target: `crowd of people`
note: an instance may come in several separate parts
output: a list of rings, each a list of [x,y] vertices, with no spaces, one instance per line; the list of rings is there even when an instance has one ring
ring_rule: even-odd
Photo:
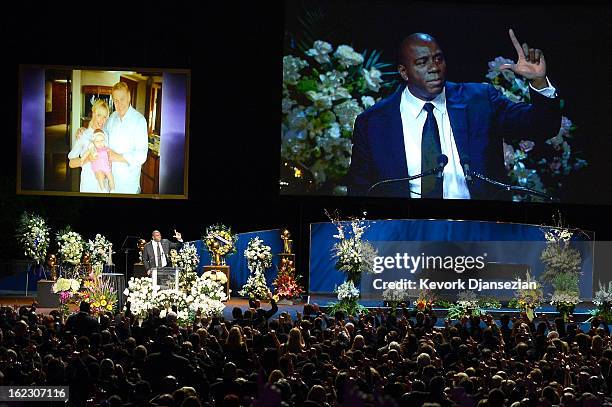
[[[174,311],[161,318],[158,310],[152,310],[147,319],[138,323],[130,312],[92,316],[87,303],[65,321],[57,311],[42,315],[35,307],[0,307],[0,386],[69,386],[70,405],[140,406],[302,406],[306,407],[345,406],[555,406],[599,406],[609,403],[612,387],[612,350],[608,326],[595,318],[586,333],[577,324],[543,318],[536,323],[522,315],[514,318],[504,314],[497,322],[489,315],[439,323],[434,314],[415,313],[403,307],[396,311],[376,309],[358,317],[348,316],[341,311],[329,316],[311,303],[295,316],[279,311],[273,300],[271,309],[263,309],[252,300],[248,309],[233,308],[231,318],[196,318],[191,327],[179,327]]]

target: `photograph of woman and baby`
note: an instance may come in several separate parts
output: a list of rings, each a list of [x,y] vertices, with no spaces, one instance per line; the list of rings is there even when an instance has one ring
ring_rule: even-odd
[[[112,100],[115,110],[111,115],[107,101],[99,99],[93,103],[90,122],[88,128],[80,128],[76,135],[77,139],[68,155],[70,168],[81,168],[80,179],[80,192],[95,193],[113,193],[136,194],[140,193],[140,179],[141,167],[147,158],[148,145],[147,124],[144,116],[130,105],[130,91],[124,82],[117,82],[112,89]]]

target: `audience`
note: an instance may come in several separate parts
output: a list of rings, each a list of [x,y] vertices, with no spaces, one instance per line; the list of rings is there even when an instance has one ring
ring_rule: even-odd
[[[39,314],[34,307],[0,308],[0,384],[4,386],[70,386],[70,405],[141,406],[330,406],[487,406],[491,407],[556,406],[600,406],[612,402],[612,348],[608,326],[595,317],[588,331],[582,332],[579,325],[558,319],[551,323],[545,318],[538,322],[502,315],[498,326],[491,316],[465,318],[438,326],[436,316],[399,309],[396,314],[377,309],[359,317],[346,316],[342,311],[330,316],[311,303],[294,319],[284,312],[275,317],[276,303],[270,311],[262,310],[255,301],[248,310],[233,308],[231,321],[220,318],[197,318],[189,328],[179,327],[176,318],[159,318],[159,310],[153,310],[144,322],[135,324],[131,314],[92,316],[86,303],[64,323],[57,310],[48,315]]]

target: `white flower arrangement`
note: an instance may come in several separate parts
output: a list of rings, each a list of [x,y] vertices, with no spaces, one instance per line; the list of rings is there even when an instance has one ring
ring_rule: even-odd
[[[199,312],[201,317],[218,317],[222,315],[225,308],[225,305],[219,300],[213,299],[206,296],[198,296],[190,305],[190,309],[195,313]]]
[[[475,292],[471,291],[463,291],[458,294],[458,298],[457,305],[466,309],[480,309],[478,297]]]
[[[178,252],[175,258],[171,258],[173,266],[177,267],[185,271],[194,271],[198,267],[200,260],[196,247],[190,243],[185,243],[182,247]]]
[[[43,264],[45,260],[50,240],[50,230],[43,218],[37,215],[25,212],[21,216],[17,230],[16,237],[23,250],[26,257],[37,264]]]
[[[335,292],[337,293],[337,297],[339,301],[347,301],[358,300],[360,293],[359,289],[357,289],[351,280],[346,281],[336,288]]]
[[[272,266],[272,256],[271,247],[264,244],[263,240],[258,237],[255,237],[250,240],[244,253],[247,260],[248,266],[251,274],[239,294],[250,298],[263,299],[269,298],[270,291],[267,286],[264,274],[265,269]]]
[[[132,277],[128,282],[128,286],[124,292],[127,296],[127,302],[130,302],[131,306],[131,312],[139,319],[143,319],[147,317],[147,313],[151,306],[153,297],[153,280],[149,277],[136,278]]]
[[[220,271],[214,273],[210,271],[207,271],[202,274],[201,278],[208,279],[209,279],[216,282],[221,285],[225,285],[227,283],[227,279],[226,274]]]
[[[389,90],[395,85],[393,81],[383,80],[384,75],[392,74],[381,70],[392,65],[379,62],[380,52],[360,53],[347,44],[339,45],[334,52],[334,45],[317,39],[310,48],[303,52],[296,49],[293,55],[284,55],[283,60],[283,94],[281,106],[283,116],[281,128],[281,156],[290,170],[283,177],[282,183],[305,192],[325,188],[338,195],[346,194],[346,186],[339,184],[348,171],[351,153],[351,140],[355,119],[361,113],[383,97],[383,90]]]
[[[382,296],[384,301],[391,302],[395,303],[396,302],[398,303],[409,300],[409,292],[405,290],[401,289],[393,289],[389,288],[384,290]]]
[[[599,290],[595,294],[593,299],[593,303],[598,306],[606,306],[604,305],[611,306],[612,304],[612,281],[608,282],[607,288],[604,284],[603,287],[600,280],[599,285]]]
[[[201,316],[206,317],[218,316],[222,315],[223,310],[226,306],[221,302],[226,300],[227,298],[222,285],[216,281],[202,275],[198,278],[192,287],[188,297],[189,309],[195,313],[199,312]]]
[[[79,291],[81,284],[79,280],[70,278],[65,278],[59,277],[55,282],[52,288],[54,293],[58,293],[67,291],[73,293],[73,294]]]
[[[259,270],[263,272],[267,268],[272,267],[272,256],[271,247],[264,244],[263,240],[258,237],[255,237],[250,240],[244,253],[244,255],[247,260],[249,270],[252,272]]]
[[[152,306],[158,308],[162,310],[166,309],[167,310],[171,309],[174,304],[179,310],[187,308],[188,306],[187,294],[179,290],[169,289],[157,291],[155,295],[152,300]]]
[[[216,280],[211,279],[210,276],[206,277],[207,276],[201,275],[195,282],[190,291],[191,295],[195,298],[197,296],[205,296],[215,300],[222,301],[227,299],[224,289],[220,282]],[[224,274],[222,273],[216,273],[219,274]]]
[[[243,287],[239,292],[240,295],[245,296],[256,299],[267,299],[271,291],[268,289],[263,271],[257,270],[248,277],[247,281]]]
[[[188,291],[176,290],[159,290],[153,297],[153,280],[147,276],[140,278],[131,278],[125,292],[128,296],[128,300],[131,304],[131,311],[137,318],[142,320],[147,317],[148,311],[154,307],[160,309],[160,316],[165,317],[171,312],[172,306],[176,306],[178,323],[183,326],[191,324],[198,311],[202,317],[221,316],[225,306],[221,301],[226,299],[223,289],[218,283],[210,279],[198,277]]]
[[[62,262],[63,263],[67,263],[71,265],[77,265],[81,262],[82,254],[83,256],[84,244],[83,239],[79,233],[66,229],[58,234],[56,239],[58,244],[58,253]]]
[[[340,241],[332,246],[333,257],[337,259],[336,264],[336,268],[340,271],[347,273],[348,279],[356,282],[360,281],[361,273],[365,272],[372,273],[374,262],[377,252],[373,245],[362,239],[365,232],[369,226],[364,219],[352,219],[350,222],[350,230],[346,229],[345,222],[340,221],[338,217],[327,213],[328,216],[336,226],[338,233],[332,236]]]
[[[86,246],[87,250],[90,254],[90,259],[92,266],[102,265],[111,263],[111,257],[113,253],[112,248],[113,244],[104,236],[100,234],[96,234],[94,240],[88,240]]]
[[[579,304],[580,300],[577,292],[561,291],[563,292],[554,292],[551,297],[550,304],[556,306],[561,306],[574,305]]]

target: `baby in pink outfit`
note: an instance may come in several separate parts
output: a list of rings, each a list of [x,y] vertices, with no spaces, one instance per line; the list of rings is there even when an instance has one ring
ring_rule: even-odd
[[[114,179],[111,170],[111,163],[109,155],[110,150],[106,145],[106,136],[103,130],[95,130],[92,141],[90,146],[81,157],[84,162],[89,157],[92,163],[91,167],[95,175],[99,185],[100,192],[114,192]],[[108,191],[106,189],[105,181],[108,180]]]

